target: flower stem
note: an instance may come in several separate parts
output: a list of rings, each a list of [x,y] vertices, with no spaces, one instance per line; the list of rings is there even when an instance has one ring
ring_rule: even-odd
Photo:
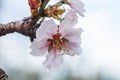
[[[43,16],[44,16],[44,8],[45,8],[47,4],[50,0],[43,0],[43,2],[39,10],[40,15]]]

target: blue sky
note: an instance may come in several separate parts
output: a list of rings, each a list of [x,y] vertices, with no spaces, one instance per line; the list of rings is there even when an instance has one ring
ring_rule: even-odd
[[[116,77],[119,77],[116,75],[120,75],[120,69],[119,71],[120,63],[120,14],[120,9],[119,11],[120,5],[119,6],[120,0],[82,0],[85,4],[85,10],[86,8],[85,16],[84,18],[80,17],[79,20],[79,24],[78,22],[77,27],[79,27],[83,28],[84,31],[82,35],[82,43],[83,53],[78,57],[72,57],[74,58],[69,57],[65,57],[65,63],[63,64],[67,64],[71,66],[70,68],[73,72],[73,73],[77,74],[78,70],[80,73],[81,71],[86,74],[86,73],[90,73],[92,72],[88,70],[91,69],[93,73],[99,69],[102,69],[108,71],[106,72]],[[0,38],[0,52],[2,56],[0,63],[0,67],[5,67],[6,69],[6,65],[10,66],[11,67],[17,67],[19,66],[21,68],[25,66],[27,62],[27,65],[31,66],[30,68],[36,69],[43,68],[42,66],[42,62],[44,59],[44,57],[40,58],[41,57],[34,57],[30,55],[29,54],[30,50],[29,47],[31,43],[29,40],[29,38],[16,33],[12,34],[10,34]],[[29,8],[29,6],[27,4],[27,0],[4,0],[3,3],[1,11],[0,19],[0,23],[7,23],[13,21],[20,20],[30,15]],[[10,64],[8,63],[12,63],[12,65]],[[4,63],[1,62],[4,61]],[[78,69],[79,67],[79,71]]]

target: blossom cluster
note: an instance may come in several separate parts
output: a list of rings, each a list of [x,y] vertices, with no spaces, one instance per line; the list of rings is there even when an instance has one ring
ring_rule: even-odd
[[[38,29],[37,29],[36,33],[36,37],[32,43],[30,47],[32,49],[30,54],[34,56],[42,56],[46,55],[46,59],[43,63],[44,67],[50,70],[50,69],[54,69],[60,65],[63,61],[63,55],[68,55],[72,56],[81,54],[82,50],[81,47],[81,32],[84,31],[80,28],[77,28],[76,30],[75,26],[78,22],[78,17],[80,16],[84,17],[84,12],[85,12],[84,8],[84,4],[79,0],[62,0],[62,3],[64,4],[59,4],[59,5],[46,8],[45,11],[44,11],[48,18],[49,17],[53,17],[53,19],[51,19],[51,18],[45,21],[44,20]],[[59,6],[63,5],[65,4],[69,5],[69,7],[70,9],[66,11],[65,9],[60,9]],[[55,23],[54,19],[56,19],[60,20],[60,23],[58,24]],[[65,17],[64,15],[62,19],[59,15],[62,15],[65,11],[66,12]],[[79,15],[79,16],[77,15],[78,13]]]

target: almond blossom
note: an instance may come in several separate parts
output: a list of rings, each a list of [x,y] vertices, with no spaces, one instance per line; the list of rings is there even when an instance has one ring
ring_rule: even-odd
[[[36,34],[36,38],[33,42],[30,48],[32,49],[31,54],[34,56],[42,56],[46,54],[46,59],[43,63],[43,64],[45,67],[46,68],[50,70],[50,69],[54,69],[58,66],[63,62],[63,55],[71,55],[69,56],[79,55],[82,51],[81,46],[80,48],[81,41],[81,37],[80,37],[82,30],[81,28],[77,29],[73,27],[77,24],[78,18],[74,11],[68,11],[68,12],[64,18],[64,20],[59,24],[61,25],[57,25],[52,19],[46,21],[42,23],[40,27],[37,29]]]
[[[84,7],[84,3],[79,0],[69,0],[70,7],[74,10],[80,15],[83,17],[84,17],[84,14],[83,14],[85,11]]]

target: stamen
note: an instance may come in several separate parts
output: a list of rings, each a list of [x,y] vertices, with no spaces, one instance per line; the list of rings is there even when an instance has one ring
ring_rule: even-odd
[[[58,29],[56,34],[52,36],[54,38],[52,39],[47,39],[48,45],[49,43],[48,52],[52,51],[50,50],[54,48],[55,48],[59,50],[61,53],[63,45],[65,42],[69,42],[68,41],[66,38],[62,37],[60,36],[62,36],[60,32],[59,34],[59,27],[58,25]]]

